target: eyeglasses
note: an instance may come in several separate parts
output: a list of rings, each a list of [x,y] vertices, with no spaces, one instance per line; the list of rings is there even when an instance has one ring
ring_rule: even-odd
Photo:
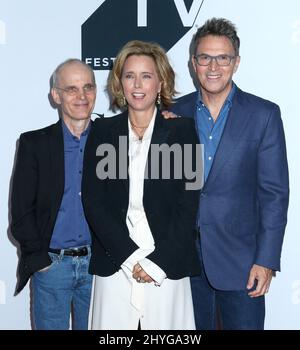
[[[219,66],[229,66],[231,62],[236,56],[231,56],[226,54],[214,56],[211,56],[207,54],[201,54],[197,55],[193,55],[195,60],[199,66],[206,66],[210,65],[213,59],[214,59]]]
[[[56,87],[54,88],[63,91],[68,95],[71,96],[75,96],[79,94],[81,90],[81,89],[75,86],[69,86],[65,88]],[[94,93],[96,89],[96,85],[92,84],[85,84],[82,89],[85,94],[90,94]]]

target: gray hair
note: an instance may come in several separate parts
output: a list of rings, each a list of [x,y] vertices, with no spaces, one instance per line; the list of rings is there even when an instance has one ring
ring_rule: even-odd
[[[95,75],[93,70],[90,65],[87,64],[79,59],[75,58],[71,58],[66,60],[65,61],[58,65],[52,75],[52,83],[54,88],[57,87],[59,75],[61,71],[66,65],[73,64],[79,64],[83,66],[89,70],[91,74],[93,84],[95,84]]]
[[[237,30],[235,25],[230,21],[224,18],[215,18],[215,17],[206,21],[203,26],[200,27],[195,34],[193,40],[193,51],[195,55],[196,53],[197,47],[201,39],[201,38],[205,37],[209,35],[218,36],[224,36],[228,38],[231,42],[233,46],[236,56],[240,55],[239,54],[240,40],[237,34]]]

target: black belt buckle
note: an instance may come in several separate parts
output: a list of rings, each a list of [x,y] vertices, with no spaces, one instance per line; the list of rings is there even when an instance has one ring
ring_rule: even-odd
[[[76,257],[74,256],[84,256],[88,255],[88,248],[86,247],[81,247],[83,248],[73,249],[65,249],[64,251],[64,255]]]
[[[48,251],[59,255],[60,254],[62,250],[64,251],[64,255],[69,256],[75,257],[76,256],[87,256],[88,254],[88,248],[86,247],[81,247],[83,248],[70,249],[55,249],[49,248],[49,250]]]

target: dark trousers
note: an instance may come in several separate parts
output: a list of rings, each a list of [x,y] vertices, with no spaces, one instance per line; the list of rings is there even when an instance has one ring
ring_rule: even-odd
[[[200,251],[200,247],[197,243],[202,267],[202,272],[200,276],[196,276],[191,278],[192,295],[193,299],[196,327],[197,330],[213,330],[217,329],[230,330],[264,330],[265,306],[265,301],[264,296],[255,298],[251,298],[248,296],[249,290],[225,291],[217,290],[210,285],[206,276],[202,260],[202,255]]]

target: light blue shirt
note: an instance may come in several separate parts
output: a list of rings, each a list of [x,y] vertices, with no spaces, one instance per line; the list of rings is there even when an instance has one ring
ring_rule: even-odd
[[[199,92],[199,100],[197,103],[196,120],[197,130],[200,141],[204,146],[204,180],[206,181],[212,166],[215,155],[222,136],[223,132],[229,113],[230,109],[232,105],[232,100],[236,90],[236,86],[234,82],[231,90],[222,107],[218,117],[215,122],[212,117],[209,110],[205,105],[202,100],[201,92]]]

